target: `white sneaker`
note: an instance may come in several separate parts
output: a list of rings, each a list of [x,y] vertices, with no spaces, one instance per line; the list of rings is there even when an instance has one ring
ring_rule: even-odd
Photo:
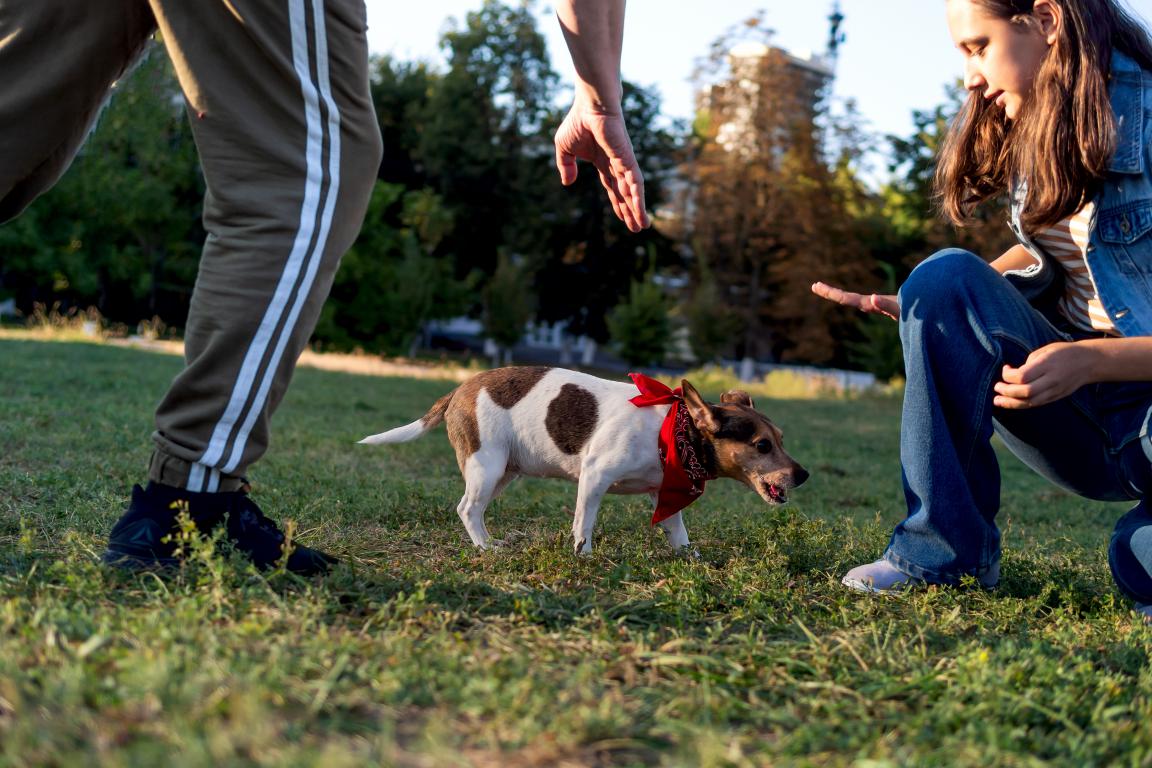
[[[904,590],[920,581],[892,566],[888,561],[882,559],[874,562],[853,568],[842,578],[842,584],[858,592],[874,594],[893,594]]]
[[[873,594],[892,594],[901,592],[914,585],[924,581],[904,573],[885,560],[881,559],[852,569],[843,577],[842,584],[856,591]],[[979,585],[985,589],[993,589],[998,585],[1000,573],[998,560],[979,580]],[[1152,622],[1152,604],[1149,608],[1149,621]]]
[[[1135,603],[1134,607],[1138,616],[1141,617],[1145,624],[1152,624],[1152,604]]]

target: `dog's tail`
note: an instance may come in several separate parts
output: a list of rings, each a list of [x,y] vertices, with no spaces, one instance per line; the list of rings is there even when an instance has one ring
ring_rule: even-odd
[[[419,438],[442,422],[451,401],[457,390],[454,390],[435,402],[426,414],[420,419],[407,425],[395,428],[385,432],[369,436],[359,441],[359,444],[366,444],[371,445],[389,443],[405,443]]]

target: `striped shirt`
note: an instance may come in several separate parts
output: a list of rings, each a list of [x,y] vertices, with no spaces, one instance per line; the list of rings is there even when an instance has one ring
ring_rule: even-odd
[[[1100,302],[1098,291],[1085,259],[1094,213],[1094,204],[1089,202],[1078,212],[1040,233],[1034,240],[1049,256],[1058,262],[1065,272],[1065,294],[1058,300],[1058,309],[1077,328],[1087,331],[1094,331],[1116,336],[1120,335]]]

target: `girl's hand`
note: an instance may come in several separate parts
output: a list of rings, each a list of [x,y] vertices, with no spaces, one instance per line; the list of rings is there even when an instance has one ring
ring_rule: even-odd
[[[897,297],[893,295],[863,294],[849,292],[817,281],[811,287],[812,292],[825,299],[846,306],[855,308],[863,312],[883,314],[897,321],[900,309]]]
[[[1009,409],[1024,409],[1048,404],[1072,394],[1081,387],[1094,381],[1092,373],[1094,365],[1088,358],[1093,350],[1079,342],[1055,342],[1033,351],[1022,366],[1015,368],[1005,365],[1002,372],[1002,380],[994,384],[993,406]]]

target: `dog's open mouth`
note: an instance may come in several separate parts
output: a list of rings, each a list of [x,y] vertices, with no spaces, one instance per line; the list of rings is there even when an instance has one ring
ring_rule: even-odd
[[[763,479],[760,483],[760,494],[767,502],[775,504],[782,504],[787,502],[787,493],[784,487]]]

